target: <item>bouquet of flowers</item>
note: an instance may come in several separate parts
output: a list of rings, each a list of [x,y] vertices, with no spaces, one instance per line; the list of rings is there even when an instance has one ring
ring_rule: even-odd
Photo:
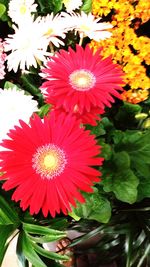
[[[0,40],[0,78],[1,82],[0,97],[0,243],[0,263],[2,263],[6,251],[13,238],[17,236],[16,252],[20,266],[44,267],[49,266],[62,266],[63,262],[68,261],[68,256],[45,249],[45,244],[65,238],[69,229],[84,233],[81,237],[73,239],[71,246],[74,246],[85,240],[100,234],[101,238],[91,249],[102,256],[98,260],[102,263],[115,261],[121,267],[135,267],[149,266],[150,240],[149,226],[150,222],[149,204],[150,192],[150,154],[149,81],[149,64],[148,49],[150,45],[147,29],[150,5],[147,1],[95,0],[74,1],[68,0],[47,1],[43,0],[0,0],[1,33]]]

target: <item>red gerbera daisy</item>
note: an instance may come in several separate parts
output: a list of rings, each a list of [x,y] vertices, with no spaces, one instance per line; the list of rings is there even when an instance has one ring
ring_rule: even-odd
[[[92,107],[90,112],[87,112],[86,110],[81,113],[78,112],[78,107],[75,107],[74,111],[73,113],[72,111],[72,115],[76,116],[76,118],[80,120],[82,124],[88,124],[94,126],[98,125],[97,124],[97,121],[100,121],[101,119],[100,115],[104,113],[104,110],[99,109],[101,108]],[[57,109],[54,107],[55,112],[58,114],[60,114],[60,112],[65,112],[65,114],[70,114],[71,112],[67,112],[62,108]]]
[[[1,171],[4,172],[4,176],[0,179],[7,179],[3,185],[4,190],[16,189],[15,190],[11,198],[16,201],[20,201],[20,206],[24,210],[30,207],[30,214],[37,214],[42,209],[44,216],[47,216],[49,211],[53,217],[61,211],[67,215],[67,211],[71,211],[71,205],[76,206],[75,199],[82,203],[84,199],[79,191],[80,190],[91,192],[93,191],[91,187],[95,181],[96,182],[101,181],[98,177],[102,174],[97,170],[91,167],[92,166],[101,165],[103,159],[97,157],[100,152],[100,148],[96,143],[94,136],[90,135],[90,132],[79,127],[79,122],[76,118],[69,115],[67,116],[63,113],[58,116],[56,116],[55,112],[51,112],[50,118],[46,117],[42,120],[37,115],[31,119],[29,126],[24,121],[20,121],[20,127],[16,126],[14,130],[10,130],[9,136],[11,140],[5,140],[0,144],[8,150],[0,152],[0,161]]]
[[[113,96],[120,98],[120,94],[118,92],[120,89],[122,92],[121,84],[123,84],[122,78],[123,74],[120,67],[112,62],[111,57],[103,59],[100,55],[100,49],[94,55],[93,49],[87,45],[85,49],[78,45],[76,47],[76,53],[73,49],[69,48],[69,51],[61,50],[47,62],[47,67],[42,69],[43,74],[40,74],[48,80],[42,84],[41,89],[45,95],[47,103],[54,103],[58,109],[59,108],[63,107],[67,112],[74,111],[74,107],[77,105],[81,114],[85,110],[89,113],[92,106],[99,107],[103,110],[105,105],[111,107],[111,102],[115,102]]]

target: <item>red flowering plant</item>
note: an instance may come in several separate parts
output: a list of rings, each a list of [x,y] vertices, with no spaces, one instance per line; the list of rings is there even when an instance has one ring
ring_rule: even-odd
[[[0,214],[0,265],[5,264],[5,252],[7,261],[7,247],[16,239],[16,253],[20,266],[44,267],[49,266],[64,266],[70,258],[63,252],[63,248],[51,249],[51,244],[69,236],[71,231],[76,232],[78,238],[71,237],[73,247],[92,237],[100,235],[100,239],[92,248],[95,254],[101,253],[101,258],[96,261],[95,266],[99,266],[98,260],[103,263],[115,260],[118,266],[127,267],[144,266],[149,250],[149,245],[144,255],[138,250],[140,245],[147,248],[149,232],[148,228],[149,220],[148,204],[150,195],[149,176],[150,163],[149,126],[148,110],[149,100],[141,104],[133,104],[125,102],[122,97],[125,90],[125,76],[120,63],[114,61],[112,56],[103,56],[104,47],[102,46],[95,50],[90,41],[97,42],[103,39],[103,43],[112,36],[112,26],[110,16],[97,17],[92,14],[92,1],[64,1],[24,0],[2,0],[0,4],[1,31],[0,42],[0,77],[1,81],[0,98]],[[135,228],[131,229],[130,224],[137,217],[141,224],[135,223]],[[133,245],[137,239],[136,251]],[[143,215],[144,227],[141,221]],[[91,247],[86,250],[90,253]]]

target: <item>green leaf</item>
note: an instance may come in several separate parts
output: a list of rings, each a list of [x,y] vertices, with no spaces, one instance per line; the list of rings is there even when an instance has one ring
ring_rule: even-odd
[[[114,125],[113,124],[108,117],[103,117],[101,121],[101,122],[103,125],[105,129],[109,130],[114,128]]]
[[[118,130],[113,132],[113,138],[115,145],[115,151],[118,151],[114,157],[113,162],[109,162],[110,166],[106,166],[109,170],[104,169],[108,175],[103,179],[104,185],[105,183],[104,190],[108,192],[113,191],[118,199],[129,203],[133,203],[136,199],[137,191],[138,189],[138,200],[142,199],[150,196],[149,192],[150,164],[150,130],[144,131],[130,131],[128,130],[124,132]],[[125,188],[125,194],[121,192],[121,188],[119,188],[119,183]],[[139,179],[139,185],[137,184]],[[121,193],[119,195],[119,190]]]
[[[6,9],[5,5],[4,5],[0,3],[0,16],[1,18],[4,13],[5,13]]]
[[[34,243],[33,242],[33,246],[37,253],[47,258],[54,260],[69,260],[69,257],[65,255],[61,255],[57,253],[49,251],[46,250]]]
[[[7,240],[11,235],[15,229],[14,226],[15,225],[0,225],[0,267],[3,260],[4,256],[8,246]]]
[[[30,240],[25,233],[26,232],[22,232],[21,235],[22,235],[21,237],[22,245],[21,243],[22,248],[22,252],[27,260],[33,264],[34,266],[39,267],[48,267],[45,264],[38,255],[35,251],[33,247],[33,243]]]
[[[103,140],[99,140],[99,144],[101,145],[102,149],[101,153],[101,157],[102,157],[106,160],[110,160],[112,155],[112,147],[108,144],[106,144]]]
[[[149,144],[150,136],[150,132],[143,134],[135,143],[134,141],[134,145],[131,145],[134,147],[134,151],[133,149],[128,151],[129,154],[131,158],[131,162],[133,167],[143,174],[142,165],[144,166],[146,164],[150,164],[150,142]]]
[[[130,158],[128,154],[124,151],[115,154],[113,160],[114,165],[114,169],[110,170],[109,169],[110,174],[106,175],[107,176],[103,178],[104,191],[109,192],[113,191],[116,197],[116,198],[124,202],[130,203],[131,204],[135,202],[137,198],[137,189],[139,182],[138,178],[130,168]]]
[[[114,130],[111,134],[114,144],[116,145],[121,143],[123,138],[124,138],[124,134],[125,136],[124,132],[123,132],[120,130]]]
[[[133,244],[133,235],[132,226],[131,228],[127,235],[126,236],[125,244],[126,252],[126,267],[130,267],[131,265],[132,256]]]
[[[92,8],[92,0],[84,0],[84,4],[82,5],[81,10],[85,12],[86,13],[87,13],[91,12]]]
[[[65,218],[54,218],[50,220],[48,220],[49,222],[50,227],[53,229],[59,229],[59,231],[63,231],[68,227],[68,223],[69,224],[67,219]]]
[[[135,169],[137,173],[138,174],[143,177],[149,177],[150,161],[150,141],[149,143],[150,137],[150,131],[148,130],[145,132],[136,132],[132,133],[130,132],[126,132],[122,141],[118,146],[117,149],[123,149],[127,151],[130,157],[131,163],[131,167],[134,171]]]
[[[24,267],[28,267],[28,263],[27,260],[24,255],[22,247],[22,233],[19,233],[18,240],[17,239],[17,244],[16,253],[18,258],[19,264],[20,266]]]
[[[42,12],[51,11],[53,7],[52,1],[50,1],[47,3],[47,7],[46,5],[46,2],[48,1],[45,0],[38,0],[38,2]]]
[[[35,241],[34,242],[43,244],[44,243],[51,242],[62,239],[64,237],[66,237],[66,234],[54,234],[56,235],[52,234],[54,235],[46,235],[41,237],[37,237],[29,235],[31,240]]]
[[[93,134],[97,136],[97,137],[105,134],[106,132],[102,123],[100,122],[98,122],[96,126],[87,125],[86,128],[87,129],[91,131],[91,134]]]
[[[149,176],[145,177],[141,177],[140,182],[138,188],[138,199],[139,201],[143,199],[144,198],[150,198],[150,166],[148,166],[149,174]],[[145,165],[144,166],[145,168]]]
[[[6,10],[7,12],[9,1],[7,0],[0,0],[1,10],[0,20],[6,22],[4,21],[8,21],[8,26],[10,22],[9,23],[10,19],[8,16]],[[4,10],[5,8],[5,12]]]
[[[0,3],[5,5],[5,7],[8,3],[8,0],[0,0]]]
[[[141,112],[142,109],[140,105],[136,104],[132,104],[127,102],[124,102],[124,109],[129,113],[135,114]]]
[[[3,211],[0,207],[0,225],[6,225],[13,224],[12,220],[9,218],[5,212],[6,211]]]
[[[35,76],[33,75],[27,75],[25,74],[21,76],[21,79],[24,86],[29,93],[34,96],[34,95],[38,95],[39,91],[38,85],[37,87],[36,85]]]
[[[16,90],[20,90],[20,86],[19,88],[16,84],[14,84],[8,81],[6,81],[4,85],[4,89],[11,89],[15,88]]]
[[[45,226],[41,226],[37,225],[24,223],[23,225],[23,229],[27,232],[33,234],[43,235],[56,236],[56,237],[58,236],[62,236],[62,237],[66,236],[66,233],[65,232],[53,229],[49,229],[51,228]]]
[[[3,223],[6,224],[12,224],[19,225],[19,220],[17,212],[14,207],[7,202],[1,195],[0,197],[0,223],[3,224]]]
[[[73,211],[71,212],[69,212],[68,215],[72,217],[75,221],[78,221],[82,218],[78,216],[77,216],[75,212]]]
[[[84,196],[86,200],[87,201],[83,204],[77,203],[77,207],[75,208],[73,208],[73,213],[78,217],[90,220],[95,220],[99,222],[106,223],[109,221],[111,214],[111,208],[110,203],[106,198],[99,194],[98,190],[96,189],[95,188],[95,192],[91,194],[83,193]]]
[[[136,121],[135,118],[135,116],[136,114],[141,112],[142,110],[141,106],[139,105],[129,103],[125,102],[124,102],[122,106],[119,108],[118,112],[115,117],[116,120],[122,122],[120,121],[124,122],[125,125],[131,125],[132,123],[132,126],[134,121]]]
[[[115,180],[113,184],[113,191],[118,199],[120,200],[128,203],[131,204],[135,202],[137,198],[137,187],[139,183],[139,181],[138,179],[130,169],[122,171],[118,172],[115,178]]]
[[[8,0],[0,0],[0,3],[6,6],[8,6]]]
[[[42,12],[47,13],[53,12],[54,14],[58,12],[62,9],[62,0],[53,0],[48,2],[47,0],[38,0],[38,2],[40,6]]]
[[[47,114],[50,110],[50,104],[46,104],[44,105],[40,108],[40,109],[38,113],[39,116],[43,118],[46,114],[47,116]]]
[[[54,13],[58,13],[62,8],[62,0],[53,0],[53,4],[54,6],[53,11]]]
[[[149,144],[150,137],[150,133],[146,134],[145,134],[140,137],[142,138],[140,138],[135,142],[134,143],[134,150],[129,148],[128,151],[129,154],[133,163],[137,165],[138,162],[143,163],[145,163],[150,164],[150,142]]]
[[[122,171],[124,169],[128,169],[130,166],[130,158],[127,152],[123,151],[121,152],[115,153],[114,156],[113,160],[115,163],[117,167],[117,169],[118,171]]]

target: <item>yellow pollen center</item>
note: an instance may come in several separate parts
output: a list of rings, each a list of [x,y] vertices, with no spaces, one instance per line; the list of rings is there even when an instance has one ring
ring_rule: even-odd
[[[83,24],[79,26],[81,27],[80,28],[84,31],[90,31],[91,28],[84,24]]]
[[[27,9],[25,5],[22,5],[20,8],[20,13],[23,15],[26,13]]]
[[[78,71],[74,71],[69,77],[70,84],[71,84],[73,88],[79,91],[86,91],[90,89],[94,86],[96,80],[94,74],[87,70],[76,70]]]
[[[87,78],[85,77],[79,77],[77,81],[78,85],[81,86],[85,86],[87,83]]]
[[[48,36],[54,35],[54,30],[51,28],[49,28],[45,33],[45,34],[43,35]]]
[[[58,160],[56,155],[50,154],[49,154],[45,156],[43,162],[46,169],[56,169],[57,167]]]
[[[52,178],[60,175],[64,170],[65,166],[67,162],[66,156],[63,150],[56,145],[52,144],[49,144],[39,147],[35,153],[32,158],[32,166],[35,171],[42,177],[40,178],[52,179]]]
[[[64,5],[65,4],[67,4],[71,1],[69,0],[63,0]]]

